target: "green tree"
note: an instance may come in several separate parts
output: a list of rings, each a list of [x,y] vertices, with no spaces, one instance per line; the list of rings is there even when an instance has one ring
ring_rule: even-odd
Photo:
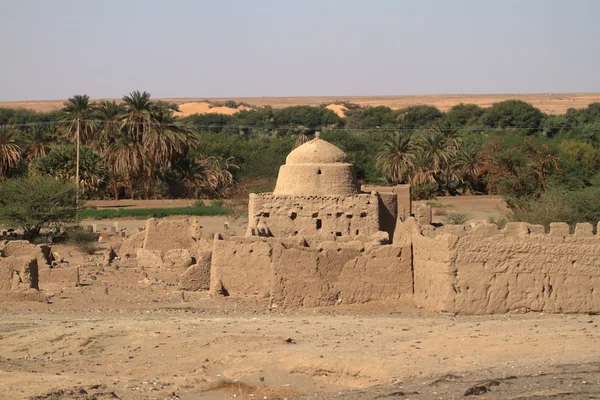
[[[88,95],[76,95],[68,99],[60,111],[59,119],[61,120],[60,128],[68,139],[74,141],[77,139],[78,133],[80,141],[84,144],[92,140],[99,124],[97,120],[97,109],[95,104],[91,103]]]
[[[458,178],[463,187],[463,193],[467,192],[473,194],[477,191],[477,185],[480,173],[479,147],[469,141],[468,143],[462,143],[458,150],[456,160],[453,169],[458,176]]]
[[[38,236],[43,228],[55,227],[73,221],[76,215],[75,200],[75,185],[50,177],[42,176],[23,179],[10,179],[0,183],[0,223],[4,226],[23,230],[27,238],[32,238]]]
[[[55,145],[57,141],[57,136],[55,133],[55,128],[50,125],[33,125],[20,135],[19,140],[25,156],[26,160],[30,163],[40,158],[45,157],[48,153]]]
[[[76,172],[76,150],[74,145],[59,145],[49,152],[47,156],[39,159],[31,165],[31,172],[35,175],[46,175],[66,181],[75,182]],[[80,183],[83,189],[83,193],[93,193],[98,191],[106,182],[108,178],[108,170],[105,162],[91,147],[83,146],[80,151]]]
[[[117,104],[114,100],[112,101],[102,100],[97,107],[97,116],[101,123],[96,139],[92,145],[100,154],[104,154],[106,148],[121,134],[121,122],[124,112],[124,106],[121,104]]]
[[[134,180],[140,175],[144,164],[144,152],[141,143],[137,142],[127,132],[121,132],[119,135],[107,148],[104,156],[110,172],[109,183],[115,200],[119,198],[120,188],[123,187],[126,195],[133,197]]]
[[[396,111],[395,113],[398,124],[402,127],[411,129],[431,126],[440,121],[445,115],[440,110],[433,106],[423,105],[417,105],[415,106],[410,106]]]
[[[18,144],[16,138],[16,130],[8,128],[0,127],[0,177],[5,176],[8,170],[18,165],[21,158],[21,148]]]
[[[187,152],[189,148],[195,146],[197,140],[195,135],[186,125],[182,124],[174,118],[172,105],[162,102],[152,105],[151,115],[154,122],[143,136],[141,142],[146,158],[147,179],[150,183],[154,180],[156,168],[160,170],[164,170],[176,155],[181,155]]]
[[[399,131],[394,134],[383,142],[383,149],[376,157],[376,168],[381,171],[382,175],[394,184],[405,183],[409,182],[414,172],[415,148],[413,141],[412,133],[405,131]]]
[[[544,115],[541,111],[530,104],[520,100],[506,100],[492,105],[480,118],[480,123],[487,127],[503,129],[508,129],[513,128],[527,134],[532,134],[539,131]]]
[[[478,120],[485,112],[485,110],[479,106],[475,104],[468,104],[460,103],[453,106],[446,114],[446,119],[449,123],[454,125],[460,127],[472,126],[476,124]]]

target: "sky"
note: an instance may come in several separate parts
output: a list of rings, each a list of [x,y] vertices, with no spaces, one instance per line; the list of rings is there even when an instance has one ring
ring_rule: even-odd
[[[173,0],[0,0],[0,101],[65,99],[75,94],[87,94],[94,98],[116,98],[135,90],[147,90],[154,97],[339,96],[368,95],[520,93],[600,92],[600,0],[309,0]]]

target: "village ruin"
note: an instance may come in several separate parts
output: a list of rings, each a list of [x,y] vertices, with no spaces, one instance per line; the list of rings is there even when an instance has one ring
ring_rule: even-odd
[[[246,236],[227,236],[217,234],[212,241],[202,236],[202,228],[197,218],[148,220],[144,230],[129,237],[107,257],[106,264],[126,268],[138,268],[150,277],[158,271],[182,290],[211,292],[216,295],[268,298],[272,307],[312,307],[342,304],[395,301],[406,302],[428,311],[464,314],[488,314],[535,311],[554,313],[600,312],[600,238],[590,223],[578,224],[572,235],[567,223],[553,223],[548,234],[543,226],[509,222],[504,229],[485,221],[471,226],[455,225],[436,227],[431,224],[431,208],[411,206],[409,185],[389,187],[358,186],[346,153],[318,136],[293,150],[280,170],[275,190],[271,193],[250,194]],[[52,282],[79,284],[78,267],[53,267],[52,253],[47,246],[37,246],[21,241],[8,241],[0,245],[0,300],[35,300],[41,297],[39,289]]]

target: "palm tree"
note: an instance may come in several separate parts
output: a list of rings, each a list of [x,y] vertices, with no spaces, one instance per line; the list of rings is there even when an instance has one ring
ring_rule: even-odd
[[[93,138],[99,123],[96,118],[96,108],[95,104],[89,102],[89,95],[76,95],[66,101],[60,115],[61,122],[60,127],[69,139],[76,141],[76,203],[78,208],[79,202],[79,190],[80,178],[79,174],[80,142],[85,144]]]
[[[303,133],[299,134],[292,149],[293,150],[305,143],[309,141],[308,137],[304,134]]]
[[[431,157],[431,170],[436,176],[440,174],[451,161],[455,153],[454,143],[450,142],[441,131],[435,130],[426,131],[419,139],[418,146],[421,149]]]
[[[186,194],[198,198],[198,197],[221,198],[230,196],[235,185],[235,181],[230,170],[240,168],[234,162],[233,157],[224,159],[224,158],[212,156],[204,156],[200,154],[193,157],[188,156],[178,161],[176,167],[185,190]]]
[[[0,128],[0,177],[4,177],[8,169],[15,167],[21,159],[21,149],[16,140],[16,130],[4,128]]]
[[[121,127],[121,122],[124,112],[124,106],[121,104],[117,104],[114,100],[112,101],[102,100],[97,107],[97,115],[102,124],[95,141],[91,146],[101,153],[104,153],[105,149],[114,141],[116,140],[120,133]]]
[[[150,182],[154,179],[155,166],[162,170],[167,167],[175,155],[180,155],[188,151],[190,147],[194,147],[196,143],[196,138],[188,127],[177,122],[173,114],[174,109],[170,104],[163,102],[157,102],[153,107],[151,113],[154,123],[142,139],[142,145],[147,155],[147,177]]]
[[[30,165],[35,160],[46,156],[56,143],[55,127],[40,125],[32,125],[27,131],[20,136],[20,142],[26,159]]]
[[[415,147],[413,142],[412,133],[405,131],[399,131],[383,142],[383,150],[377,156],[376,168],[380,170],[382,174],[390,179],[394,183],[401,183],[409,181],[414,170]]]
[[[143,138],[155,123],[154,117],[152,113],[153,104],[150,99],[151,95],[146,92],[140,92],[136,90],[123,97],[123,104],[124,112],[122,122],[122,127],[126,129],[132,136],[134,140],[141,142]]]
[[[66,101],[59,117],[61,121],[60,127],[63,133],[71,140],[77,140],[77,135],[79,136],[79,140],[84,144],[89,142],[94,136],[99,124],[97,118],[97,109],[95,103],[90,103],[88,95],[75,95]]]
[[[115,199],[119,199],[119,187],[124,186],[127,193],[128,190],[130,197],[133,193],[133,184],[134,180],[141,172],[143,165],[144,153],[141,144],[135,140],[124,131],[111,143],[107,146],[104,157],[108,165],[110,173],[110,184]]]
[[[413,185],[424,185],[428,183],[432,183],[436,182],[435,175],[431,168],[432,163],[432,159],[430,154],[420,148],[417,148],[414,153],[414,171],[411,178],[410,183]]]
[[[475,185],[480,173],[480,169],[479,150],[477,146],[472,143],[464,143],[459,149],[455,166],[456,169],[460,175],[460,179],[464,186],[464,191],[468,191],[473,194],[475,191]]]

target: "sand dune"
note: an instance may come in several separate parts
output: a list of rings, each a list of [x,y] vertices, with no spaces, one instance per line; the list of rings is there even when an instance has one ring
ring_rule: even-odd
[[[182,116],[197,113],[214,113],[231,114],[238,111],[225,107],[216,107],[210,108],[207,101],[222,102],[228,100],[247,103],[257,107],[270,106],[276,108],[299,105],[314,105],[329,104],[336,107],[340,107],[330,103],[347,102],[355,103],[365,106],[387,106],[393,109],[398,109],[413,105],[433,105],[445,112],[458,103],[470,103],[488,107],[497,102],[510,99],[520,99],[533,105],[548,114],[563,114],[570,108],[585,108],[589,103],[600,102],[600,93],[548,93],[544,94],[487,94],[483,95],[471,94],[425,95],[369,96],[332,96],[310,97],[250,97],[228,98],[165,98],[160,100],[172,102],[180,105]],[[24,101],[0,102],[0,107],[23,108],[46,112],[59,109],[63,106],[63,100],[52,100],[50,101]]]
[[[240,106],[237,108],[232,108],[220,106],[215,107],[211,107],[211,104],[207,102],[191,102],[179,104],[180,112],[176,112],[175,115],[180,116],[185,116],[195,114],[204,114],[211,113],[231,115],[242,110],[250,109],[245,106]]]
[[[339,104],[329,104],[326,108],[333,111],[334,112],[340,117],[345,117],[345,111],[348,109],[344,106]]]

